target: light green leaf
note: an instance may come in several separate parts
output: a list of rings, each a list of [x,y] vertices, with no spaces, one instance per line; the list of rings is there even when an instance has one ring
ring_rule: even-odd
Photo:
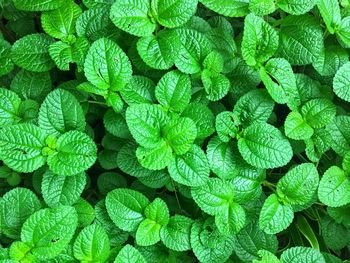
[[[126,111],[126,121],[130,131],[136,142],[140,144],[141,146],[149,148],[154,147],[161,145],[163,141],[161,137],[161,129],[165,126],[167,121],[167,117],[165,113],[162,108],[158,105],[152,105],[144,103],[142,104],[135,104],[128,107]]]
[[[332,140],[331,141],[330,145],[335,152],[341,156],[344,156],[349,150],[350,152],[350,118],[349,116],[341,115],[342,116],[337,116],[333,119],[332,123],[327,126],[326,128],[330,135]]]
[[[261,259],[262,260],[253,260],[253,263],[280,263],[280,260],[272,253],[266,250],[260,250],[259,249],[258,254]]]
[[[101,38],[93,43],[90,48],[85,60],[84,68],[84,72],[87,79],[95,86],[100,89],[107,90],[119,91],[123,89],[130,79],[132,74],[131,64],[128,57],[120,47],[116,43],[109,39],[105,38]]]
[[[83,172],[91,167],[95,162],[97,158],[97,149],[96,145],[92,139],[87,135],[79,131],[69,131],[58,138],[56,145],[55,152],[48,156],[48,164],[51,171],[59,175],[66,176],[74,175]]]
[[[64,5],[65,1],[63,0],[13,0],[13,2],[16,8],[20,10],[29,11],[42,11],[53,10],[58,8]]]
[[[247,0],[199,0],[202,4],[213,11],[225,16],[232,17],[240,17],[244,16],[249,13],[248,6],[249,8],[249,1]]]
[[[292,139],[297,140],[305,140],[311,138],[314,132],[313,128],[304,120],[302,115],[300,113],[296,112],[290,112],[287,116],[287,117],[284,124],[284,128],[286,136]]]
[[[238,141],[238,148],[244,160],[250,164],[258,168],[269,169],[284,166],[290,161],[293,156],[293,152],[291,146],[289,142],[282,134],[278,129],[271,125],[266,123],[255,123],[244,130],[242,137]]]
[[[319,181],[319,176],[316,168],[314,164],[308,163],[303,163],[291,169],[278,181],[277,188],[277,195],[288,203],[294,205],[294,204],[303,205],[308,203],[312,201],[315,194],[317,190]]]
[[[171,71],[163,75],[163,76],[158,83],[155,89],[155,96],[160,104],[164,106],[167,110],[169,109],[174,111],[181,112],[187,107],[190,101],[191,97],[191,81],[189,76],[178,71]]]
[[[46,143],[45,141],[46,137],[45,131],[38,127],[32,124],[18,124],[16,125],[8,126],[0,130],[0,158],[7,166],[16,171],[21,172],[32,172],[37,169],[44,165],[46,161],[46,157],[42,156],[42,149],[45,147]]]
[[[0,88],[0,126],[3,128],[9,125],[15,124],[19,122],[20,121],[19,112],[21,101],[20,97],[14,92],[4,88]]]
[[[140,223],[140,224],[136,232],[136,241],[137,245],[142,246],[150,246],[155,244],[160,241],[160,233],[161,225],[154,221],[147,218]]]
[[[29,71],[40,72],[48,71],[54,67],[54,63],[51,58],[49,54],[49,47],[54,41],[51,37],[45,34],[41,34],[37,33],[37,34],[26,35],[15,42],[12,47],[12,60],[16,65]]]
[[[190,118],[182,117],[178,117],[180,118],[175,117],[170,120],[167,124],[163,131],[165,141],[172,149],[176,154],[181,155],[186,153],[190,148],[197,136],[197,131],[195,123]]]
[[[141,263],[147,263],[147,262],[140,252],[132,246],[128,244],[127,244],[120,250],[114,262],[115,263],[136,263],[134,262]]]
[[[348,48],[350,47],[350,16],[348,16],[342,19],[340,24],[336,29],[336,35],[338,40],[341,44],[343,47]]]
[[[12,239],[19,239],[22,225],[30,215],[37,211],[41,208],[41,204],[38,198],[33,192],[28,189],[24,188],[14,188],[3,195],[0,201],[0,222],[1,232],[6,236]]]
[[[110,244],[108,236],[105,230],[99,225],[95,223],[91,225],[84,228],[79,234],[76,239],[74,243],[73,249],[74,253],[74,257],[82,262],[104,262],[108,259],[110,251]]]
[[[51,36],[59,39],[63,39],[75,33],[75,23],[77,19],[81,14],[82,12],[79,6],[72,1],[73,0],[64,1],[64,5],[63,5],[57,9],[50,11],[44,12],[41,16],[41,23],[43,28],[45,32]]]
[[[337,26],[340,24],[341,20],[340,6],[337,0],[320,0],[317,2],[317,6],[325,23],[328,30],[331,34],[334,34]]]
[[[215,223],[220,233],[224,235],[231,234],[236,234],[240,232],[240,231],[244,226],[246,222],[246,216],[245,211],[242,206],[237,203],[228,203],[226,208],[221,213],[216,216],[215,217]]]
[[[281,0],[277,2],[278,7],[282,9],[284,11],[290,14],[295,15],[299,15],[307,13],[309,11],[316,5],[317,1],[318,0]]]
[[[57,208],[50,208],[42,209],[36,212],[29,217],[24,224],[21,231],[21,240],[26,243],[32,246],[31,252],[35,256],[42,259],[50,259],[59,255],[70,242],[76,230],[78,222],[77,213],[73,207],[65,206],[61,206]]]
[[[349,230],[343,225],[336,222],[331,218],[328,216],[326,216],[321,219],[320,225],[322,237],[327,247],[333,250],[340,250],[347,246],[348,242],[350,241],[349,234]]]
[[[155,86],[154,82],[150,79],[146,77],[142,76],[133,76],[127,85],[120,92],[123,99],[126,103],[130,105],[134,104],[151,103],[154,101],[154,94]]]
[[[42,195],[46,204],[50,207],[54,207],[62,205],[73,205],[79,198],[85,187],[86,183],[86,177],[85,173],[80,173],[76,175],[67,177],[54,174],[50,171],[46,171],[43,176],[41,187]]]
[[[335,207],[343,206],[350,203],[350,180],[343,170],[336,166],[332,166],[325,172],[320,181],[318,192],[318,196],[320,201],[328,206]]]
[[[153,220],[153,221],[162,226],[164,226],[168,224],[170,215],[169,214],[169,210],[167,205],[162,199],[158,198],[156,198],[146,207],[144,213],[147,219]]]
[[[291,65],[305,65],[310,64],[316,61],[324,47],[323,42],[323,31],[318,20],[315,17],[308,14],[298,16],[289,16],[285,17],[282,21],[280,33],[279,55],[288,60]],[[308,0],[308,1],[316,2],[312,0]]]
[[[151,5],[150,1],[146,0],[120,0],[122,1],[117,1],[112,5],[110,13],[110,18],[115,25],[119,28],[131,34],[138,36],[147,36],[151,35],[156,28],[156,24],[151,14]]]
[[[342,99],[348,102],[350,102],[350,76],[349,78],[350,70],[350,62],[349,62],[340,67],[340,68],[336,73],[336,74],[333,80],[333,89],[335,94]]]
[[[144,195],[134,190],[122,188],[114,190],[107,194],[106,201],[106,206],[108,213],[110,217],[117,227],[126,231],[132,232],[136,230],[138,226],[144,218],[144,211],[147,206],[150,202]]]
[[[284,104],[288,102],[289,98],[293,93],[296,89],[296,80],[292,68],[290,64],[286,59],[280,58],[272,58],[267,62],[265,66],[260,68],[260,76],[267,90],[274,101],[280,104]]]
[[[231,112],[227,111],[223,111],[216,116],[216,119],[215,126],[218,136],[222,142],[229,142],[231,138],[233,138],[237,135],[238,129],[238,123],[236,115]]]
[[[167,248],[177,251],[185,251],[191,249],[190,238],[191,227],[193,222],[190,218],[180,215],[176,215],[171,217],[167,225],[162,227],[160,233],[161,240]]]
[[[308,124],[314,128],[321,128],[331,123],[335,117],[336,113],[336,107],[330,100],[326,99],[313,99],[304,104],[302,108],[301,107],[301,112],[305,120]]]
[[[277,31],[261,18],[252,13],[247,15],[244,21],[244,29],[243,34],[242,45],[241,49],[243,58],[249,66],[254,66],[259,65],[264,62],[271,58],[278,49],[279,41],[279,37]]]
[[[14,67],[14,64],[11,58],[11,44],[5,40],[4,39],[0,39],[0,76],[6,75],[12,71]]]
[[[136,150],[136,156],[140,164],[145,168],[151,170],[160,170],[165,168],[170,162],[172,158],[172,149],[170,145],[169,145],[165,142],[163,142],[163,143],[159,145],[152,148],[145,148],[141,146]]]
[[[291,204],[282,204],[278,199],[277,194],[271,194],[265,201],[260,213],[259,220],[259,226],[265,233],[270,234],[275,234],[280,232],[284,230],[292,223],[294,216],[293,210]]]
[[[222,72],[224,69],[224,60],[221,54],[217,51],[213,51],[207,55],[203,62],[203,67],[208,70],[212,73],[214,74],[218,74]]]
[[[230,88],[230,81],[225,75],[221,74],[214,74],[210,71],[206,69],[204,69],[201,74],[201,77],[204,88],[207,94],[207,98],[212,101],[217,101],[221,99],[225,96],[226,96]]]
[[[276,9],[275,1],[273,0],[250,0],[249,3],[249,10],[255,14],[261,16],[269,15],[269,14],[273,13]]]
[[[202,149],[194,143],[186,154],[179,156],[174,156],[168,166],[168,170],[170,175],[173,180],[181,184],[192,187],[202,186],[208,180],[210,173],[209,164],[206,156]]]
[[[39,125],[46,133],[51,135],[58,136],[68,131],[73,130],[84,131],[86,126],[84,113],[77,99],[70,93],[62,89],[56,89],[49,94],[41,105],[38,120]]]
[[[293,247],[288,249],[283,252],[280,259],[282,263],[326,263],[326,262],[323,256],[319,250],[313,248],[307,247],[300,247],[296,246],[298,247]]]
[[[95,213],[94,209],[90,203],[84,199],[83,198],[79,198],[78,201],[73,204],[73,206],[76,211],[78,215],[78,227],[81,228],[89,225],[94,221],[95,217]]]

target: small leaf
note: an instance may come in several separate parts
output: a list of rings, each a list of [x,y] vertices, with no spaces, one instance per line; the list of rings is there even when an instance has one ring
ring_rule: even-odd
[[[143,263],[147,263],[147,262],[139,251],[133,247],[131,245],[127,244],[120,250],[114,262],[115,263],[136,263],[134,262]]]
[[[314,132],[314,129],[310,126],[308,124],[303,118],[303,117],[300,113],[296,112],[290,112],[287,117],[285,121],[284,126],[286,136],[292,139],[297,140],[305,140],[311,138]]]
[[[161,225],[154,221],[147,218],[140,223],[136,232],[136,241],[137,245],[142,246],[150,246],[155,244],[160,241],[160,233]]]
[[[350,102],[350,80],[349,76],[350,70],[350,62],[347,62],[349,63],[344,64],[337,72],[333,80],[333,89],[335,94],[340,98],[348,102]]]
[[[326,262],[323,256],[319,250],[313,248],[305,247],[293,247],[284,251],[281,256],[281,262],[284,263],[294,263],[309,262],[326,263]]]

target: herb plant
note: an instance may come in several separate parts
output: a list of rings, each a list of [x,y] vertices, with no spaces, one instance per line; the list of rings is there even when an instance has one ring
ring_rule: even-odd
[[[350,2],[346,0],[53,0],[0,0],[1,11],[0,58],[0,235],[0,263],[54,262],[87,262],[146,263],[185,262],[222,263],[226,262],[297,263],[340,263],[350,259],[350,66],[348,49],[350,45]]]

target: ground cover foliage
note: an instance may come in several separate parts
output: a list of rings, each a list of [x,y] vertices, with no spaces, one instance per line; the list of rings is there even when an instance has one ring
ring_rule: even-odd
[[[0,0],[1,11],[0,62],[0,263],[29,262],[92,262],[141,263],[187,262],[340,263],[350,258],[350,66],[348,50],[350,46],[350,2],[346,0],[181,0]]]

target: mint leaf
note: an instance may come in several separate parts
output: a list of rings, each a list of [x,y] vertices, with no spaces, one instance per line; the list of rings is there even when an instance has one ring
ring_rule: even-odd
[[[349,102],[350,100],[350,80],[348,76],[348,74],[350,71],[350,64],[349,62],[345,64],[337,71],[337,72],[333,80],[333,89],[335,94],[342,99]]]
[[[322,1],[318,1],[317,6],[328,29],[330,33],[334,34],[335,30],[336,32],[336,27],[340,24],[341,20],[340,6],[339,5],[338,1],[334,0],[320,0]]]
[[[284,11],[290,14],[295,15],[300,15],[305,13],[309,11],[316,5],[317,1],[315,0],[282,0],[277,3],[278,7],[282,9]]]
[[[11,91],[4,88],[0,88],[0,125],[3,127],[17,123],[20,121],[19,112],[19,108],[21,103],[21,99],[20,98],[16,93]]]
[[[146,261],[142,255],[138,250],[131,246],[132,245],[127,244],[120,250],[114,262],[115,263],[134,263],[132,262],[146,263]]]
[[[62,0],[24,0],[26,1],[20,0],[14,0],[13,2],[16,8],[20,9],[18,10],[31,11],[40,11],[53,10],[58,8],[64,5],[64,1]]]
[[[299,112],[290,112],[287,117],[285,121],[284,126],[286,136],[292,139],[297,140],[305,140],[311,138],[314,132],[313,128],[310,126]]]
[[[200,2],[208,8],[222,15],[232,17],[240,17],[245,15],[248,14],[248,8],[249,4],[248,1],[242,0],[235,1],[225,0],[200,0]]]
[[[302,115],[304,116],[305,120],[308,124],[314,128],[321,128],[331,123],[334,118],[336,114],[336,108],[334,104],[329,100],[325,99],[315,99],[309,101],[305,104],[302,106],[301,111]]]
[[[296,247],[290,248],[283,252],[281,256],[281,262],[284,263],[291,262],[295,263],[302,262],[317,262],[324,263],[326,262],[322,254],[317,250],[313,248],[305,247],[300,247]]]

